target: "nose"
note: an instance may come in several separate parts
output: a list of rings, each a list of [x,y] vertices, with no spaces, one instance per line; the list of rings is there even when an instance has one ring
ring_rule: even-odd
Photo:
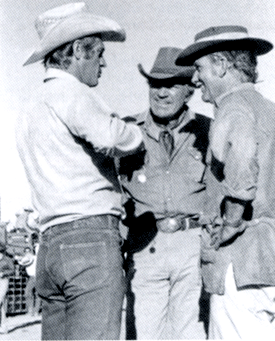
[[[100,60],[100,66],[102,67],[106,67],[107,65],[106,61],[105,61],[104,57],[101,57]]]
[[[199,87],[200,86],[200,82],[198,74],[198,71],[196,70],[193,75],[191,81],[196,87]]]
[[[162,87],[158,89],[158,96],[162,98],[165,97],[169,96],[168,95],[168,89],[166,87]]]

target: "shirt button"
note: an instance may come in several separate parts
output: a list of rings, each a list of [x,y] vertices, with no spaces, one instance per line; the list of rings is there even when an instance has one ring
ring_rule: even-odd
[[[170,174],[170,171],[168,170],[167,169],[166,174]]]
[[[168,196],[167,201],[171,201],[171,198],[169,197]]]

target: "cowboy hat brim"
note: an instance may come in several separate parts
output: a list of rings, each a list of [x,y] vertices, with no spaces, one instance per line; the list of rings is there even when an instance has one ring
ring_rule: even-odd
[[[220,51],[227,50],[248,50],[252,51],[257,55],[262,55],[267,53],[274,47],[271,43],[265,40],[258,38],[245,38],[241,39],[234,39],[230,40],[228,39],[203,41],[195,43],[189,46],[180,53],[176,61],[176,65],[191,65],[198,59],[208,54]]]
[[[62,21],[52,29],[50,31],[40,42],[39,46],[26,61],[23,66],[31,64],[43,59],[48,53],[69,42],[86,36],[99,34],[103,41],[118,41],[123,42],[126,38],[126,33],[116,22],[110,19],[88,13],[80,13],[80,14],[67,18]]]
[[[168,70],[165,72],[155,72],[148,73],[146,72],[141,64],[138,64],[138,69],[141,74],[149,80],[163,80],[167,79],[180,78],[191,79],[195,70],[191,67],[189,66],[187,67],[182,71]]]

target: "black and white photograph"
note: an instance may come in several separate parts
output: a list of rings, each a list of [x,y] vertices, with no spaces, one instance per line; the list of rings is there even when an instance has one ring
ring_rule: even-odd
[[[273,0],[137,0],[0,0],[0,45],[1,51],[0,114],[0,340],[275,340],[275,47],[275,4]]]

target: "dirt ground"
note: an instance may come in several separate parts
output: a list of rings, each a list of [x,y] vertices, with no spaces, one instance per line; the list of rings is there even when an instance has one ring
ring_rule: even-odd
[[[7,333],[0,334],[0,340],[41,340],[41,317],[34,317],[28,314],[23,314],[21,315],[11,316],[7,317],[6,321]]]

